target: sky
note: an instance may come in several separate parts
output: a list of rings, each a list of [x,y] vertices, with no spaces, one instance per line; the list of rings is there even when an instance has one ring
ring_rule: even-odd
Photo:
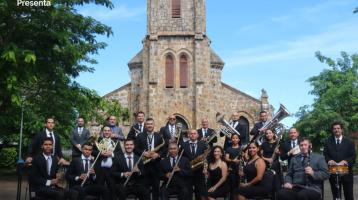
[[[215,52],[222,58],[225,63],[222,75],[222,81],[256,98],[260,98],[262,88],[266,90],[269,96],[269,102],[277,110],[281,102],[293,114],[297,112],[302,105],[312,105],[314,97],[308,93],[312,88],[306,79],[318,74],[329,66],[319,62],[315,56],[315,52],[319,51],[324,55],[335,59],[340,57],[340,52],[345,51],[350,54],[357,53],[358,41],[358,14],[353,14],[353,10],[358,6],[358,2],[353,0],[298,0],[294,1],[280,0],[206,0],[207,34],[211,41],[211,45]],[[91,67],[95,67],[95,73],[83,73],[75,80],[82,85],[97,91],[99,95],[104,95],[131,81],[127,64],[139,51],[142,47],[142,41],[146,33],[146,0],[113,0],[114,6],[113,10],[92,5],[78,8],[78,12],[86,16],[91,16],[97,20],[112,27],[114,34],[108,38],[100,36],[96,38],[108,44],[106,48],[93,57],[97,59],[98,64]],[[286,126],[290,126],[298,119],[292,116],[282,121]]]

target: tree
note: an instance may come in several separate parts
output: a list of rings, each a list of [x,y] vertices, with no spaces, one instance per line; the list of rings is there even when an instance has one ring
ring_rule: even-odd
[[[315,96],[314,103],[310,106],[305,106],[301,107],[299,112],[296,114],[300,119],[294,124],[301,132],[305,136],[310,137],[313,141],[315,147],[318,148],[322,145],[325,139],[331,134],[330,125],[333,121],[342,121],[345,125],[345,133],[355,133],[358,129],[358,54],[349,55],[344,52],[341,53],[341,57],[335,61],[330,58],[323,56],[320,52],[316,52],[316,56],[320,62],[325,63],[330,67],[322,71],[319,75],[309,78],[308,81],[313,88],[309,93]]]
[[[81,115],[88,120],[97,113],[104,101],[96,92],[80,85],[73,80],[83,72],[94,72],[91,66],[97,63],[91,56],[106,47],[105,43],[97,41],[97,35],[104,35],[108,37],[112,34],[111,28],[90,17],[83,16],[77,12],[76,7],[86,4],[93,3],[100,6],[104,6],[111,9],[113,6],[110,0],[51,0],[51,7],[17,6],[15,0],[2,0],[0,4],[0,125],[0,135],[5,136],[7,142],[18,141],[21,107],[24,106],[24,122],[25,144],[28,144],[28,140],[43,127],[45,116],[54,116],[56,120],[56,128],[61,137],[67,138],[77,116]]]

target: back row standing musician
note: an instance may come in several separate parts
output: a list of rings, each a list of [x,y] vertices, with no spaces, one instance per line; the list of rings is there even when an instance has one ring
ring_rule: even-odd
[[[248,133],[247,133],[248,131],[245,125],[241,123],[240,124],[239,118],[240,120],[240,116],[238,112],[234,112],[231,117],[232,121],[231,120],[230,124],[235,130],[239,132],[240,136],[240,139],[241,145],[244,145],[248,143],[249,142]],[[225,134],[221,132],[220,135],[221,136],[226,136],[225,139],[224,145],[224,149],[226,149],[231,146],[231,136],[225,135]]]
[[[255,123],[253,128],[250,132],[250,136],[251,135],[255,138],[261,133],[259,132],[263,132],[266,130],[262,129],[262,128],[266,122],[267,120],[267,112],[265,111],[261,111],[259,114],[259,122]]]
[[[197,131],[199,135],[198,140],[204,140],[206,142],[212,135],[216,134],[214,129],[209,128],[209,122],[207,118],[203,118],[201,122],[202,128],[198,129]],[[210,141],[209,144],[210,147],[213,147],[213,144],[217,142],[217,137],[216,137]]]
[[[78,157],[81,156],[82,152],[82,146],[87,142],[90,137],[90,131],[84,127],[85,122],[83,117],[78,117],[77,122],[77,126],[72,130],[71,134],[70,141],[72,145],[72,158]]]
[[[140,133],[144,132],[144,127],[145,113],[142,111],[140,111],[135,114],[136,119],[136,123],[131,127],[129,132],[127,136],[127,138],[129,138],[135,140]]]
[[[290,163],[291,158],[298,154],[300,152],[298,140],[299,135],[299,131],[296,128],[292,127],[289,130],[289,139],[284,142],[280,145],[280,157],[282,161],[286,160],[288,161],[288,165],[289,167]]]
[[[354,200],[353,193],[353,171],[352,169],[355,162],[356,157],[355,146],[353,142],[349,139],[343,135],[343,131],[344,127],[342,123],[338,122],[334,122],[331,126],[331,129],[333,133],[326,141],[323,152],[326,162],[327,160],[329,168],[340,167],[348,167],[348,172],[346,172],[342,175],[338,174],[334,174],[332,173],[329,179],[330,184],[332,193],[334,199],[342,199],[340,193],[340,185],[343,185],[344,195],[344,199],[349,200]],[[336,182],[338,178],[338,183]]]

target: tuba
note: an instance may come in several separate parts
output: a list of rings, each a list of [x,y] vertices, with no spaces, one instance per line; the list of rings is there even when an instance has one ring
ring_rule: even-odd
[[[219,129],[218,133],[222,132],[225,135],[230,138],[231,138],[231,135],[234,134],[240,135],[240,133],[227,122],[224,117],[226,116],[224,115],[219,114],[221,113],[217,113],[216,117],[217,121],[221,126]]]
[[[281,104],[279,109],[272,118],[272,119],[266,122],[261,129],[269,129],[276,130],[276,133],[280,133],[279,132],[283,133],[282,129],[283,125],[279,123],[280,121],[290,115],[288,110]],[[254,138],[249,142],[255,141],[259,143],[260,145],[263,141],[263,136],[265,135],[263,131],[261,131],[258,135],[254,136]]]

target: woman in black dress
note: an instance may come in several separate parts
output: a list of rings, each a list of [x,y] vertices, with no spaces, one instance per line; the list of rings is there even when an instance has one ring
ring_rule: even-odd
[[[272,130],[269,129],[265,131],[265,142],[262,143],[261,147],[261,151],[262,157],[265,161],[267,170],[273,170],[274,174],[274,182],[275,190],[277,191],[281,189],[282,183],[281,173],[279,159],[278,161],[279,153],[279,148],[275,149],[277,146],[278,141],[275,134]],[[277,155],[273,156],[274,152]]]
[[[207,185],[207,193],[202,195],[202,199],[205,200],[213,200],[219,197],[222,197],[226,195],[229,189],[227,182],[228,169],[226,164],[223,160],[224,154],[223,148],[219,146],[215,146],[211,151],[208,159],[209,163],[208,167],[204,169],[204,173],[208,177],[206,185]]]
[[[239,176],[245,176],[247,183],[241,183],[237,191],[237,200],[245,200],[248,198],[252,198],[255,196],[266,195],[272,191],[272,187],[273,179],[272,174],[265,172],[266,165],[264,161],[260,156],[260,149],[258,144],[255,142],[249,144],[248,149],[249,160],[243,170],[243,174],[241,171]]]
[[[241,149],[239,145],[240,140],[239,135],[235,134],[232,134],[231,139],[232,146],[228,147],[225,151],[226,152],[225,157],[225,161],[227,162],[228,166],[229,176],[230,196],[230,200],[234,200],[235,198],[234,192],[238,187],[238,178],[239,180],[238,171],[238,166],[240,162],[240,158],[239,158],[241,151]]]

